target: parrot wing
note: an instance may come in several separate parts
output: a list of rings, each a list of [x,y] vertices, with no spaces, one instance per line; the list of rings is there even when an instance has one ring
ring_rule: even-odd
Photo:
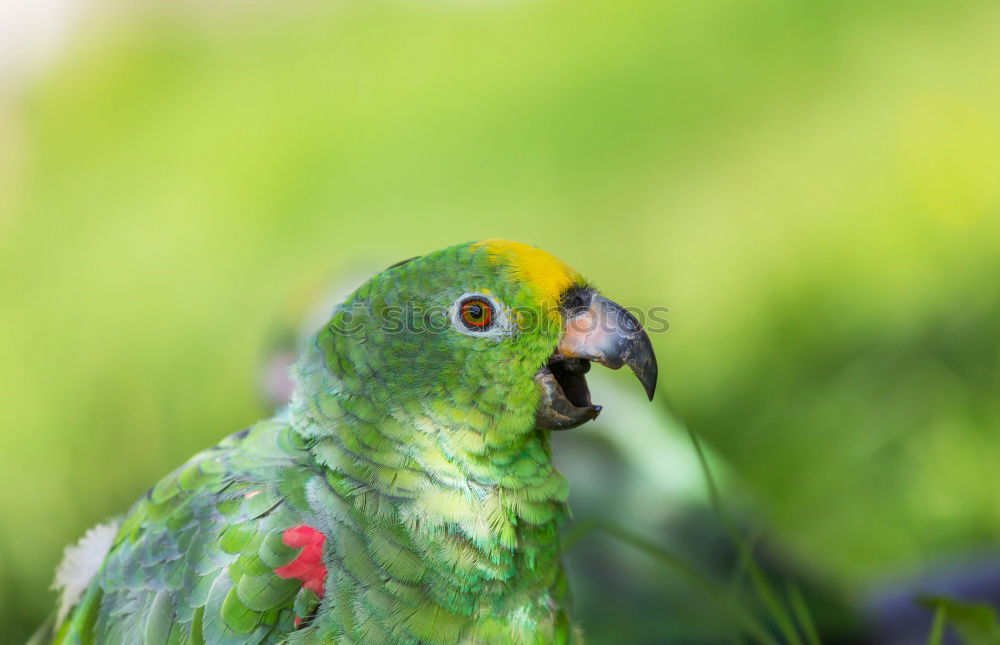
[[[67,620],[57,631],[54,643],[200,643],[276,643],[311,617],[322,597],[325,571],[322,561],[323,534],[309,527],[304,519],[307,514],[306,483],[318,473],[301,440],[286,424],[273,419],[231,436],[217,446],[199,454],[157,484],[138,501],[124,519],[101,569],[90,583]]]

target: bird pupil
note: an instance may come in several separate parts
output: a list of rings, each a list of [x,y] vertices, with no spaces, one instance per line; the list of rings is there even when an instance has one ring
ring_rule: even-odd
[[[462,303],[461,308],[461,318],[466,327],[475,331],[485,331],[491,324],[491,320],[493,311],[491,305],[487,302],[483,300],[470,298]]]

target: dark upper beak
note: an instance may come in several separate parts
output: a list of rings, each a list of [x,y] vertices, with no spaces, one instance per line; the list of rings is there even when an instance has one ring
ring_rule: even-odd
[[[566,314],[565,329],[558,346],[558,353],[565,357],[595,361],[614,370],[626,365],[634,372],[646,391],[648,397],[651,401],[655,391],[658,369],[654,352],[650,339],[636,318],[620,305],[590,290],[585,290],[575,297],[576,302]]]

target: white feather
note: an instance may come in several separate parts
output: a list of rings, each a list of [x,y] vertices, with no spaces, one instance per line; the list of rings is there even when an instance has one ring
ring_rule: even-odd
[[[61,591],[56,626],[61,625],[72,607],[75,606],[90,583],[99,570],[112,545],[120,524],[118,520],[94,526],[85,533],[76,544],[67,546],[64,551],[64,556],[57,569],[51,588]]]

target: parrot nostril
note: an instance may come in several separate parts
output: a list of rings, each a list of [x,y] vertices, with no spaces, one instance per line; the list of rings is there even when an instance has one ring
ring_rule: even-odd
[[[592,295],[591,291],[585,288],[575,288],[565,295],[563,301],[562,305],[564,309],[568,314],[573,315],[579,314],[589,306]]]

